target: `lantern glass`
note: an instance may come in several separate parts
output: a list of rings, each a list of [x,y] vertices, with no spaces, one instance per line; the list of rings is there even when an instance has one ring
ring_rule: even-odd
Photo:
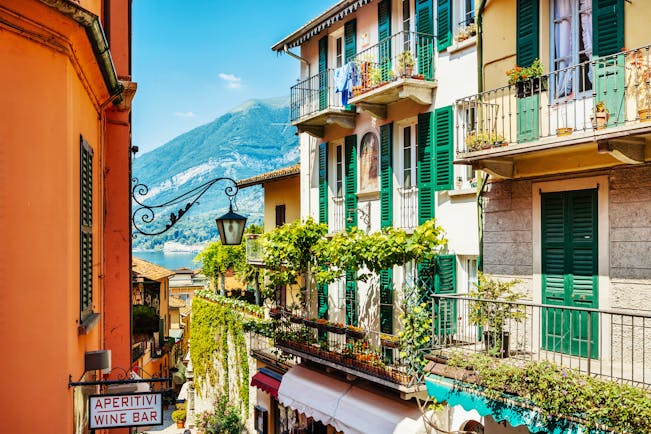
[[[215,220],[218,228],[222,245],[237,245],[241,244],[243,234],[247,219],[247,218],[233,212],[231,207],[228,213]]]

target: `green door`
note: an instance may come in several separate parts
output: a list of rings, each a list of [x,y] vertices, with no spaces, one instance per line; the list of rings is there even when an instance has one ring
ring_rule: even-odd
[[[527,97],[520,98],[516,99],[517,113],[518,143],[523,143],[539,139],[539,110],[540,94],[535,94]]]
[[[568,307],[598,309],[597,220],[597,189],[576,191],[545,193],[541,194],[542,248],[542,304]],[[547,308],[542,310],[542,347],[547,350],[582,356],[598,357],[598,315],[592,312],[563,309]]]

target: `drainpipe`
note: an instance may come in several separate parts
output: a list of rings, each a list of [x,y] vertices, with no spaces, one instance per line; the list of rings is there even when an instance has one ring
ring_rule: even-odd
[[[292,57],[307,65],[308,71],[307,77],[309,78],[311,75],[311,71],[310,64],[308,60],[290,51],[286,43],[283,48],[284,53],[285,53],[291,57]]]
[[[483,15],[486,3],[486,0],[481,0],[477,13],[477,77],[478,93],[483,92]],[[482,199],[488,179],[488,173],[483,178],[478,190],[477,199],[478,227],[479,257],[477,265],[479,271],[483,271],[483,212]]]

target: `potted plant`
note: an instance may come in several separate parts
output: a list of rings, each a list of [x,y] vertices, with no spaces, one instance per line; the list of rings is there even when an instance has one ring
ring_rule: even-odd
[[[598,130],[606,128],[610,115],[609,111],[603,101],[598,101],[593,110],[593,114],[591,117],[592,124],[594,129],[598,129]]]
[[[365,331],[361,328],[356,326],[350,325],[346,326],[345,335],[353,339],[363,339],[366,335]]]
[[[413,73],[413,67],[415,63],[413,55],[411,51],[407,50],[398,54],[398,64],[400,72],[402,77],[411,77]]]
[[[185,408],[181,408],[174,411],[171,416],[173,421],[176,422],[177,428],[184,428],[186,417],[186,412]]]
[[[543,72],[543,67],[542,63],[539,59],[535,59],[531,66],[524,68],[516,65],[514,68],[506,71],[509,85],[515,85],[517,98],[523,98],[547,90],[547,76],[542,76]]]
[[[477,300],[470,303],[469,319],[471,323],[483,328],[483,337],[487,353],[497,357],[504,358],[509,356],[509,342],[510,334],[505,328],[510,320],[519,322],[525,319],[526,313],[523,305],[513,304],[521,298],[521,295],[512,289],[520,280],[500,281],[480,272],[479,281],[474,290],[470,291],[470,297]]]
[[[382,347],[389,348],[398,348],[399,346],[399,340],[398,336],[381,333],[380,336],[380,342]]]
[[[472,152],[477,151],[483,149],[488,149],[494,147],[505,146],[507,143],[502,135],[496,133],[481,131],[476,132],[472,132],[467,135],[465,139],[465,142],[467,146],[467,151]]]

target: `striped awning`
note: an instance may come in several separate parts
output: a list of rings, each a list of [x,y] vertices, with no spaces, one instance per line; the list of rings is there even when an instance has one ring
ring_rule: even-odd
[[[260,368],[256,374],[254,374],[251,380],[251,385],[260,389],[266,392],[271,396],[277,399],[278,397],[278,389],[279,389],[282,377],[281,375],[269,370],[264,368]]]
[[[371,2],[373,0],[343,0],[306,24],[302,27],[274,45],[271,50],[278,51],[283,51],[284,47],[291,48],[299,46],[311,38],[317,35],[327,28],[363,6]]]

